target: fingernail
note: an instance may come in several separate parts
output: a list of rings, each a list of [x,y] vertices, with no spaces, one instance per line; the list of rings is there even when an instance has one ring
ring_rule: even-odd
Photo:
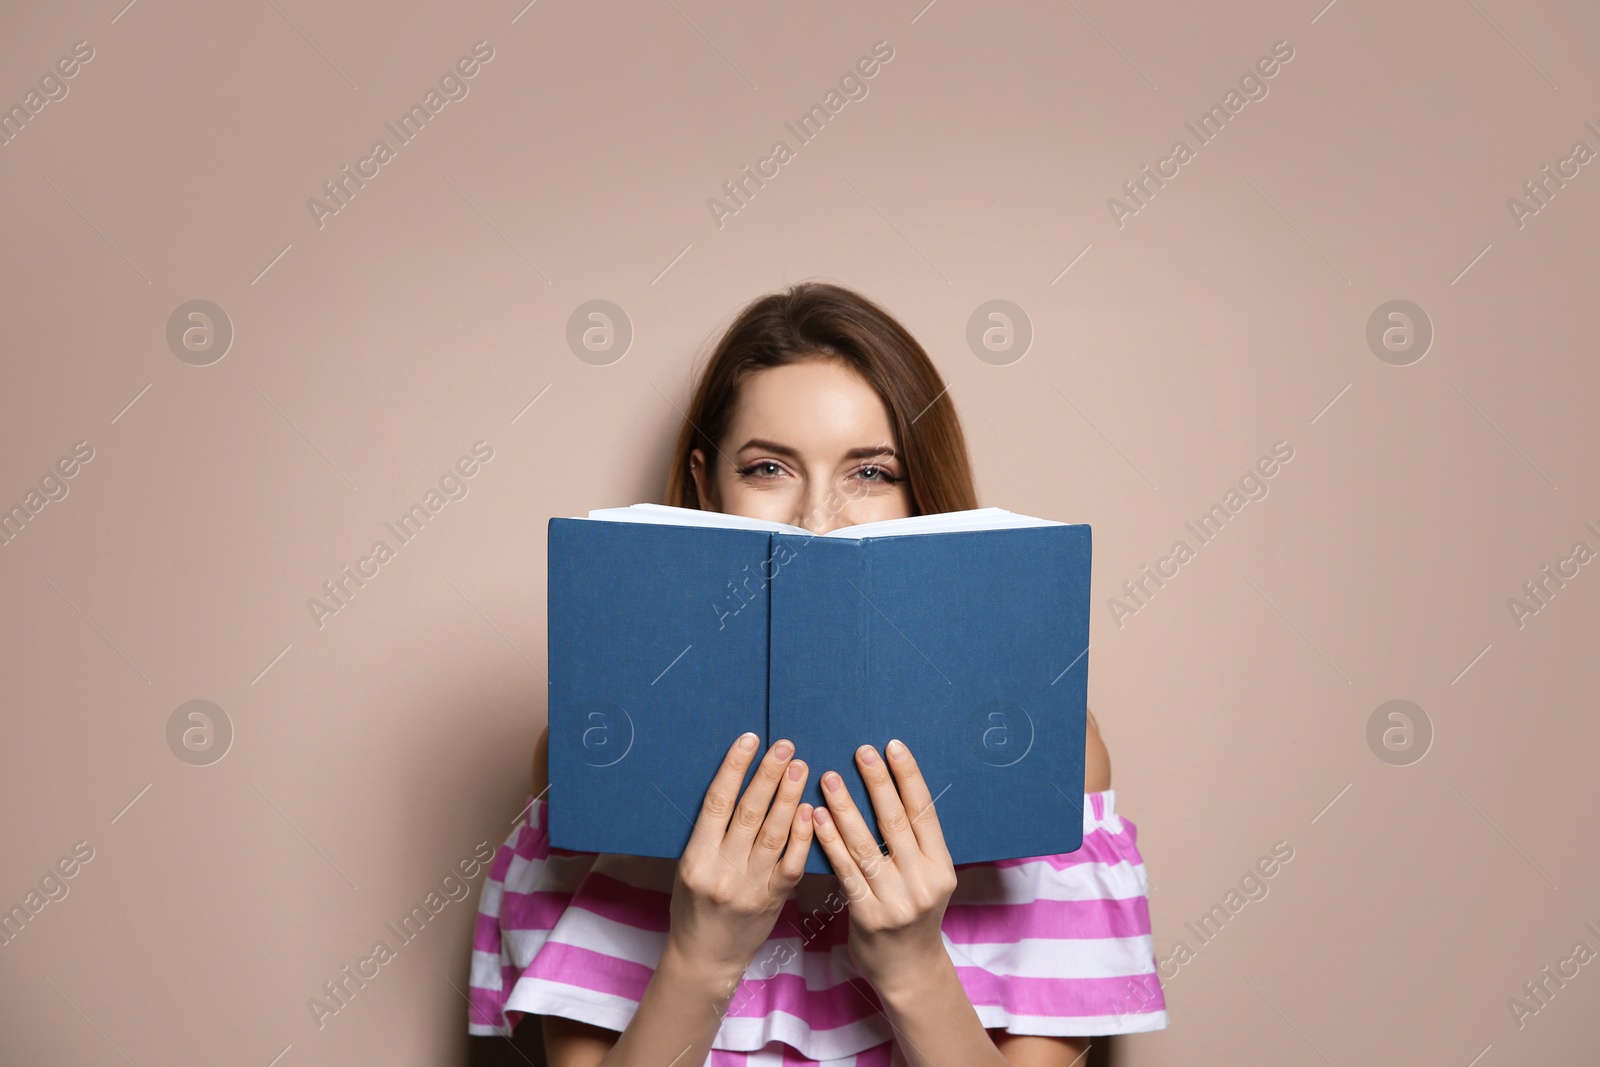
[[[757,735],[752,732],[747,732],[738,739],[738,746],[739,750],[747,753],[753,751],[758,741]]]
[[[870,745],[863,745],[858,750],[858,755],[862,762],[867,765],[874,765],[879,761],[875,749]]]
[[[902,742],[897,739],[892,739],[886,747],[886,751],[890,759],[900,760],[904,758],[907,751],[906,747]]]
[[[811,821],[812,815],[812,809],[808,806],[802,806],[799,810],[798,815],[802,824],[807,823]]]
[[[830,771],[824,777],[823,781],[826,788],[831,792],[836,792],[842,787],[842,778],[837,774]]]
[[[785,739],[778,742],[773,749],[773,754],[776,759],[781,760],[786,760],[792,755],[794,748],[793,743]]]
[[[787,773],[789,780],[798,781],[804,776],[806,768],[803,762],[797,760],[790,763]]]
[[[826,808],[819,807],[814,810],[814,818],[817,824],[824,826],[829,824],[831,818]]]

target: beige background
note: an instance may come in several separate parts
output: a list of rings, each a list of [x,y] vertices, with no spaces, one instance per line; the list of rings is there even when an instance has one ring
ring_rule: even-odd
[[[1587,3],[1293,4],[934,4],[496,3],[361,5],[117,1],[0,8],[0,100],[9,108],[80,39],[95,56],[0,154],[4,387],[0,394],[0,503],[9,509],[79,440],[95,456],[0,554],[4,684],[0,786],[0,904],[9,910],[79,840],[95,855],[0,955],[0,1044],[9,1063],[439,1064],[466,1060],[464,977],[478,880],[319,1032],[305,1003],[475,847],[502,840],[526,799],[529,752],[543,720],[547,518],[655,498],[695,361],[741,303],[791,281],[817,277],[860,288],[898,314],[933,355],[970,434],[983,504],[1095,526],[1092,700],[1112,751],[1119,805],[1139,826],[1161,956],[1279,840],[1295,859],[1166,985],[1171,1029],[1117,1042],[1120,1064],[1584,1064],[1600,1042],[1600,963],[1590,964],[1519,1030],[1506,1002],[1600,923],[1594,793],[1600,564],[1589,564],[1520,629],[1506,601],[1600,526],[1593,313],[1600,165],[1589,164],[1519,229],[1506,201],[1600,126],[1597,11]],[[495,455],[420,536],[319,629],[306,603],[480,439]],[[1295,458],[1136,615],[1117,624],[1105,603],[1280,440]],[[495,57],[320,230],[306,204],[480,39]],[[1282,39],[1295,57],[1121,229],[1106,204]],[[224,760],[197,768],[168,750],[167,719],[190,699],[215,701],[236,731]],[[636,334],[624,358],[597,367],[567,349],[567,316],[597,297],[622,306]],[[1394,367],[1367,347],[1367,318],[1392,298],[1420,304],[1436,333],[1421,361]],[[167,318],[194,298],[219,304],[236,332],[224,359],[193,367],[167,347]],[[968,316],[995,297],[1019,304],[1036,333],[1024,358],[992,366],[966,346]],[[1389,699],[1415,701],[1435,731],[1425,759],[1394,767],[1368,748],[1368,717]],[[784,130],[880,39],[895,55],[810,145]],[[719,230],[705,202],[782,137],[797,157]]]

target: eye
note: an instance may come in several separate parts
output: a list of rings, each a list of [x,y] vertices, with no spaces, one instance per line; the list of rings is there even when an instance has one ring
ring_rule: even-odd
[[[783,472],[783,468],[774,461],[766,460],[760,460],[738,470],[739,475],[748,479],[757,480],[776,477]]]
[[[893,484],[902,480],[882,466],[866,466],[856,473],[866,481],[877,482],[885,484]]]

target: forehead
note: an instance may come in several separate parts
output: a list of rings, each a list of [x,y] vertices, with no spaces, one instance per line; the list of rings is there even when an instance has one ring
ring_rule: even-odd
[[[808,360],[755,372],[743,381],[729,432],[734,448],[753,436],[771,439],[803,449],[842,450],[864,445],[894,444],[892,426],[888,410],[872,386],[854,370],[836,360]]]

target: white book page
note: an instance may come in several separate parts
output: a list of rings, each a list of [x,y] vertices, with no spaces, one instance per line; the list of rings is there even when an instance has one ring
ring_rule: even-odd
[[[983,508],[893,519],[842,527],[821,536],[849,539],[897,535],[1020,528],[1062,525],[1066,523],[1013,513],[996,507]],[[803,528],[785,523],[703,510],[644,503],[628,507],[591,510],[586,517],[591,520],[630,522],[781,532],[809,535]]]
[[[572,516],[595,520],[736,529],[806,533],[804,529],[779,522],[717,512],[648,503],[640,503],[628,507],[592,510],[585,516]]]
[[[963,531],[974,531],[1064,525],[1064,523],[1017,514],[995,507],[893,519],[839,528],[822,536],[849,539],[858,539],[876,536],[906,535]]]

